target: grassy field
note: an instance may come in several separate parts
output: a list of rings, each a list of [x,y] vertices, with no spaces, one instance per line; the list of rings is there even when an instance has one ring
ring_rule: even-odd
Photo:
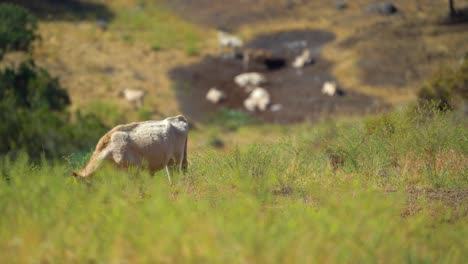
[[[0,263],[368,263],[464,263],[468,257],[468,130],[466,114],[459,112],[442,112],[410,107],[367,118],[352,116],[324,120],[317,124],[304,123],[287,126],[261,123],[238,109],[221,109],[210,117],[207,123],[193,124],[189,137],[189,172],[174,175],[174,185],[169,185],[164,171],[152,176],[145,173],[125,172],[104,166],[91,180],[79,181],[70,177],[71,171],[84,166],[91,153],[74,153],[60,160],[36,162],[21,154],[15,162],[0,156]],[[214,22],[208,26],[169,8],[165,1],[116,0],[64,1],[56,20],[47,13],[58,1],[22,1],[42,11],[39,33],[41,37],[33,53],[34,59],[60,80],[70,93],[73,110],[96,114],[109,126],[141,120],[164,118],[181,113],[173,82],[167,73],[181,65],[189,65],[218,52]],[[377,97],[398,106],[414,101],[415,92],[429,77],[430,72],[443,64],[455,67],[466,50],[466,24],[446,25],[439,22],[446,12],[446,2],[394,0],[402,12],[395,16],[371,16],[363,10],[370,0],[351,1],[348,11],[337,11],[331,0],[304,1],[282,19],[258,20],[234,28],[234,32],[248,41],[261,34],[297,29],[320,29],[333,33],[337,39],[323,47],[322,56],[333,64],[332,73],[346,89]],[[143,108],[135,110],[116,94],[123,88],[141,88],[149,91]],[[97,20],[108,14],[108,29],[99,28]],[[223,14],[220,1],[213,10],[206,10],[206,14]],[[260,9],[274,1],[262,1],[255,9]],[[468,0],[459,0],[458,6],[466,6]],[[382,76],[374,73],[385,73],[386,79],[371,79]],[[83,6],[77,14],[74,5]]]
[[[77,156],[68,163],[61,161],[31,165],[24,156],[13,163],[5,159],[0,163],[0,210],[2,214],[0,229],[0,263],[19,263],[31,262],[52,263],[134,263],[138,262],[161,263],[432,263],[463,263],[467,258],[468,214],[468,149],[466,119],[456,113],[421,112],[408,109],[357,121],[326,121],[317,126],[303,125],[289,128],[270,126],[277,136],[276,140],[250,145],[240,145],[233,150],[222,152],[207,148],[189,152],[190,168],[186,175],[176,175],[174,185],[169,187],[164,171],[153,176],[104,168],[90,181],[77,181],[69,176],[71,170],[82,165],[85,159]],[[189,137],[197,137],[200,131],[194,131]],[[260,131],[252,126],[242,129]]]

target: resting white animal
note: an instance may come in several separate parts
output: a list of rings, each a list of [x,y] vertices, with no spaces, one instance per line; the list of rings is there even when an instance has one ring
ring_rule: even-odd
[[[240,48],[243,46],[243,42],[240,38],[223,31],[218,31],[218,43],[220,48]]]
[[[270,96],[267,90],[264,89],[259,87],[256,87],[251,93],[248,98],[244,101],[244,105],[247,110],[252,112],[258,109],[261,111],[265,111],[270,103]]]
[[[188,128],[188,122],[182,115],[175,117],[170,117],[160,121],[153,121],[139,122],[117,126],[107,133],[100,139],[92,156],[85,167],[81,170],[73,173],[74,176],[85,178],[91,176],[98,168],[103,161],[107,161],[119,168],[127,168],[131,166],[146,166],[152,175],[156,171],[166,168],[169,183],[171,183],[171,176],[168,167],[178,166],[179,170],[187,170],[187,150]]]
[[[129,88],[122,90],[119,94],[119,95],[124,97],[126,100],[132,104],[137,108],[139,108],[143,106],[144,98],[146,94],[146,92],[145,90],[135,89],[130,89]]]
[[[311,54],[309,49],[304,49],[301,55],[297,56],[293,62],[292,65],[293,68],[299,69],[303,68],[306,64],[308,64],[312,62]]]
[[[217,104],[226,99],[226,96],[224,92],[213,87],[207,92],[206,96],[206,100],[207,100],[212,103]]]
[[[255,72],[250,72],[248,73],[243,73],[238,75],[234,78],[234,82],[239,86],[245,88],[251,87],[253,86],[257,86],[266,82],[266,80],[265,76],[259,73]]]
[[[337,92],[337,83],[333,81],[328,81],[326,82],[325,82],[322,88],[322,94],[330,96],[334,96]]]

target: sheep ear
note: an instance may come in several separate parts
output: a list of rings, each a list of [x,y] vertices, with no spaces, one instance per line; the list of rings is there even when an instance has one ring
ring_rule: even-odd
[[[178,115],[176,118],[180,121],[184,121],[187,122],[186,118],[182,115]]]

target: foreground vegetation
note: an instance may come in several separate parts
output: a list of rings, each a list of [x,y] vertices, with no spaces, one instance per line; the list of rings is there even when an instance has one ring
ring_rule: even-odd
[[[0,166],[0,210],[3,214],[0,229],[0,262],[70,262],[74,263],[93,262],[105,263],[114,262],[181,262],[317,263],[370,262],[401,263],[423,262],[462,263],[467,257],[467,172],[468,156],[467,128],[461,115],[451,112],[407,110],[354,122],[326,122],[314,127],[303,125],[283,131],[286,137],[275,142],[245,146],[225,153],[208,149],[189,154],[191,166],[187,175],[177,175],[175,185],[169,186],[163,171],[153,176],[116,171],[105,167],[90,181],[77,181],[69,176],[70,170],[80,165],[85,159],[72,159],[70,164],[58,161],[53,164],[47,161],[32,166],[25,156],[14,162],[4,159]]]

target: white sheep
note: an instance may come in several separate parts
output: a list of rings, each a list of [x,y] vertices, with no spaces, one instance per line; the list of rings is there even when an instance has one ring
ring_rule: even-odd
[[[217,104],[226,99],[226,96],[224,92],[214,87],[207,92],[206,96],[206,100],[214,104]]]
[[[265,111],[269,105],[270,103],[270,96],[267,90],[264,89],[259,87],[256,87],[251,93],[248,98],[244,101],[244,105],[247,110],[251,112],[255,111],[257,109],[261,111]]]
[[[139,108],[143,106],[144,98],[147,92],[145,90],[137,89],[130,89],[128,88],[121,91],[120,91],[119,95],[123,97],[130,103],[134,105],[134,107]]]
[[[255,72],[250,72],[248,73],[243,73],[238,75],[234,78],[234,82],[239,86],[245,88],[248,93],[251,89],[252,91],[251,87],[254,87],[262,84],[266,82],[266,78],[263,74]]]
[[[220,48],[233,48],[233,49],[237,48],[241,48],[243,45],[243,41],[238,37],[223,31],[219,30],[218,33],[218,43]]]
[[[292,64],[292,68],[293,67],[297,69],[301,69],[306,65],[312,62],[312,59],[311,54],[309,49],[304,49],[302,53],[298,56],[295,59]]]
[[[334,96],[336,94],[338,90],[337,83],[334,81],[326,81],[323,85],[322,90],[322,94],[330,96]]]

